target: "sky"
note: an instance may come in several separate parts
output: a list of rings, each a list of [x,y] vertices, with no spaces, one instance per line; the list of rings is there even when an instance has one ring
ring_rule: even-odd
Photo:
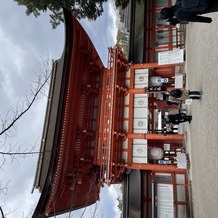
[[[50,64],[52,61],[60,58],[64,47],[64,28],[63,24],[53,31],[49,21],[49,13],[45,13],[36,18],[32,15],[28,16],[25,15],[25,7],[19,6],[12,0],[1,0],[0,3],[0,112],[1,126],[5,119],[10,120],[14,113],[14,109],[21,105],[26,105],[25,98],[31,99],[31,90],[30,85],[34,85],[36,80],[36,73],[44,71],[43,61],[48,60]],[[0,204],[7,218],[22,218],[31,216],[39,197],[37,189],[31,194],[35,173],[38,156],[34,155],[26,157],[19,157],[11,158],[0,154]],[[0,136],[0,152],[17,151],[30,151],[33,147],[36,151],[40,144],[47,100],[47,94],[48,87],[46,87],[44,94],[37,99],[30,111],[25,114],[7,134],[7,136]],[[99,18],[94,23],[83,19],[81,22],[94,44],[105,66],[107,65],[107,48],[115,44],[116,32],[116,18],[112,3],[105,3],[103,16]],[[115,217],[119,217],[116,201],[117,195],[117,187],[103,188],[100,198],[102,199],[97,203],[98,210],[97,217]],[[87,209],[86,217],[90,217],[89,213],[94,209]],[[77,213],[74,213],[72,217],[78,217]]]

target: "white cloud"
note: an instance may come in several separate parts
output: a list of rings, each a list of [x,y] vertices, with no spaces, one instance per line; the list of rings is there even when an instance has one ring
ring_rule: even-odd
[[[36,203],[39,197],[39,193],[30,194],[31,187],[32,181],[31,179],[27,179],[26,181],[25,179],[23,186],[25,186],[25,189],[21,189],[24,191],[20,192],[18,189],[12,196],[10,193],[10,201],[8,201],[8,197],[4,199],[4,195],[3,198],[2,202],[1,200],[1,205],[5,213],[6,214],[10,212],[11,210],[11,213],[6,217],[19,217],[17,218],[23,217],[27,217],[28,214],[29,216],[31,212],[31,215],[34,209],[35,209]],[[23,180],[20,180],[21,184]],[[15,189],[15,187],[12,188]],[[16,188],[19,189],[19,187]]]
[[[109,1],[109,15],[112,21],[110,25],[109,24],[107,30],[109,35],[113,38],[114,44],[116,43],[117,32],[118,30],[116,23],[117,23],[117,15],[115,7],[115,3],[113,1]]]
[[[96,21],[92,21],[92,22],[85,20],[86,19],[81,20],[81,23],[84,28],[87,32],[95,47],[99,55],[100,56],[105,67],[107,66],[108,51],[107,49],[108,47],[112,47],[115,45],[116,41],[117,30],[116,23],[116,18],[114,5],[113,1],[109,0],[109,2],[104,4],[104,9],[103,16],[99,17]]]
[[[122,196],[121,191],[121,185],[119,184],[114,184],[116,185],[111,185],[109,188],[109,194],[112,198],[114,202],[114,206],[113,209],[116,214],[117,214],[117,218],[121,217],[120,216],[121,211],[119,210],[118,205],[118,200],[117,202],[118,197],[121,197]]]
[[[24,67],[24,62],[23,57],[25,54],[25,53],[22,49],[17,43],[10,40],[10,36],[7,36],[3,29],[0,28],[0,43],[1,51],[0,56],[1,62],[1,66],[3,65],[8,68],[11,66],[13,66],[16,70],[17,73],[21,73],[22,71],[22,67]]]

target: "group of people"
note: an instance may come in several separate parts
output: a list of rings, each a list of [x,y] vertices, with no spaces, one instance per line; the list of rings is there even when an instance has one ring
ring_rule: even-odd
[[[188,99],[193,99],[200,100],[203,93],[202,91],[193,91],[187,90],[173,89],[169,91],[168,96],[167,103],[170,104],[179,104],[186,103],[184,102]],[[192,117],[191,115],[187,115],[184,113],[177,113],[179,114],[169,115],[168,118],[168,122],[174,124],[178,124],[184,122],[188,122],[190,123],[192,119]]]
[[[175,25],[179,23],[197,22],[210,23],[213,21],[210,17],[202,16],[200,15],[218,11],[218,0],[176,0],[175,5],[170,7],[166,7],[161,10],[160,15],[161,19],[167,20],[171,25]],[[169,95],[167,100],[167,104],[180,104],[184,103],[188,99],[201,99],[202,91],[196,91],[184,90],[174,89],[169,92]],[[179,114],[169,115],[168,118],[168,122],[174,124],[178,124],[182,122],[191,122],[193,116],[187,115],[184,113],[177,113]]]
[[[175,4],[171,7],[166,7],[161,10],[160,15],[161,19],[165,19],[169,21],[171,25],[175,25],[179,23],[196,22],[212,23],[212,20],[210,17],[202,16],[200,15],[204,14],[218,11],[218,1],[216,0],[176,0]]]

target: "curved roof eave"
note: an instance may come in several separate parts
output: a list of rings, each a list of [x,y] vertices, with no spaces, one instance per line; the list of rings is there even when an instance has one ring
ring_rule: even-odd
[[[76,31],[72,31],[75,19],[72,19],[72,14],[68,10],[64,9],[65,27],[65,47],[61,59],[55,62],[53,66],[51,86],[50,88],[47,108],[42,140],[41,149],[40,148],[41,153],[39,159],[34,187],[39,188],[42,193],[34,213],[32,217],[46,217],[45,212],[48,202],[50,199],[51,192],[56,191],[52,184],[53,180],[56,175],[57,158],[60,158],[57,152],[60,141],[60,134],[63,116],[65,101],[64,99],[67,91],[66,86],[68,82],[68,73],[70,64],[72,64],[71,55],[72,50],[73,46],[77,46],[79,48],[80,44],[72,42],[75,34],[77,34]],[[95,58],[96,63],[101,71],[104,67],[91,41],[88,36],[80,25],[83,36],[87,38],[89,45],[88,47],[91,48],[90,56]],[[68,211],[73,208],[62,208],[56,213],[63,213],[63,211]],[[85,204],[92,204],[93,199],[98,200],[98,197],[93,195],[94,198]],[[77,208],[76,204],[73,209]],[[74,59],[73,63],[77,63]],[[79,71],[74,73],[80,73]]]
[[[61,97],[64,93],[63,85],[66,81],[65,75],[66,73],[66,64],[69,55],[70,45],[69,47],[70,38],[70,27],[67,21],[69,20],[69,12],[67,14],[65,9],[64,11],[65,27],[65,43],[63,52],[61,58],[53,63],[52,70],[50,86],[48,98],[42,138],[39,157],[37,165],[35,180],[32,188],[38,189],[42,193],[40,197],[39,201],[34,213],[33,217],[46,217],[41,213],[43,209],[50,187],[54,169],[54,165],[56,157],[56,150],[54,149],[57,143],[54,143],[56,134],[59,130],[58,128],[60,125],[61,118],[59,114],[61,113],[63,105],[63,101]]]

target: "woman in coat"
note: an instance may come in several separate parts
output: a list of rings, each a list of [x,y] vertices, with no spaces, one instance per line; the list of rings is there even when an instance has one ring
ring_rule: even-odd
[[[179,23],[186,22],[198,22],[211,23],[212,21],[213,20],[209,17],[201,16],[199,15],[204,14],[218,11],[218,1],[214,0],[177,0],[174,6],[170,7],[171,8],[166,7],[161,10],[160,14],[162,19],[168,19],[169,21],[174,20],[174,23],[176,23],[175,20]]]
[[[197,99],[197,100],[201,99],[201,95],[204,93],[201,91],[192,91],[188,90],[172,89],[174,90],[170,90],[169,93],[168,99],[168,103],[172,103],[179,104],[186,103],[184,102],[188,99]]]

